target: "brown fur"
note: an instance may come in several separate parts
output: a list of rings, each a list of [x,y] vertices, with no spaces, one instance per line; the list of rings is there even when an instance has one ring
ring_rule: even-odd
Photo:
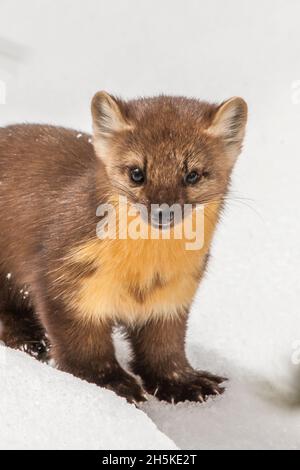
[[[219,384],[224,379],[193,370],[186,359],[184,347],[187,317],[196,289],[205,269],[211,241],[235,160],[240,151],[246,122],[246,105],[239,97],[219,106],[179,97],[159,97],[125,102],[100,91],[95,97],[92,106],[94,128],[93,145],[90,136],[66,129],[39,125],[18,125],[0,129],[0,314],[3,328],[2,337],[12,348],[31,344],[44,345],[37,356],[44,358],[48,348],[46,334],[51,344],[51,353],[60,368],[89,381],[116,391],[131,401],[145,400],[143,389],[134,378],[120,367],[115,357],[111,335],[114,324],[124,325],[133,349],[132,371],[142,377],[145,390],[167,401],[202,400],[209,395],[223,392]],[[193,251],[186,250],[185,240],[99,240],[96,235],[96,209],[100,203],[114,202],[119,195],[126,195],[130,201],[147,204],[205,203],[205,236],[203,248]],[[130,169],[137,166],[143,169],[147,176],[144,184],[137,186],[129,178]],[[194,170],[203,176],[197,185],[189,186],[184,183],[184,175]]]

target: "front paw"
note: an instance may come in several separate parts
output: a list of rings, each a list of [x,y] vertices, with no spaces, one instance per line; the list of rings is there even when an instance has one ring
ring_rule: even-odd
[[[50,345],[47,339],[45,337],[45,339],[38,341],[30,341],[23,344],[17,348],[35,358],[41,362],[45,362],[49,361],[50,357]]]
[[[211,396],[221,395],[226,390],[219,385],[226,380],[225,378],[213,375],[209,373],[191,369],[187,372],[174,372],[167,376],[145,380],[145,388],[147,392],[153,395],[160,400],[166,401],[172,403],[177,403],[186,401],[197,402],[204,402]]]
[[[138,383],[134,377],[130,375],[121,368],[117,368],[109,373],[104,375],[97,381],[99,385],[113,391],[118,395],[125,398],[129,403],[133,403],[135,404],[146,401],[147,399],[145,392],[141,386]]]

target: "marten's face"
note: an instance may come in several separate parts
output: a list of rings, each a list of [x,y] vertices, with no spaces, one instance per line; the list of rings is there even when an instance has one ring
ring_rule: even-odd
[[[247,115],[247,104],[240,98],[234,98],[219,106],[179,97],[161,97],[131,101],[127,103],[117,100],[101,91],[94,98],[92,105],[94,124],[94,143],[97,154],[104,162],[111,185],[115,194],[126,196],[130,202],[147,206],[164,204],[169,206],[191,204],[201,204],[221,200],[227,190],[230,174],[241,147],[244,134]]]

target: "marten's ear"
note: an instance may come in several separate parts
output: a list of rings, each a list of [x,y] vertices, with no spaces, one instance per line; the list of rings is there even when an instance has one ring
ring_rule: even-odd
[[[94,97],[92,101],[92,107],[91,105],[92,112],[94,129],[96,133],[110,134],[114,132],[119,132],[129,127],[121,108],[121,103],[118,103],[117,99],[116,99],[104,91],[99,91]]]
[[[241,150],[243,139],[245,134],[245,130],[247,119],[247,103],[241,98],[235,97],[226,101],[219,106],[213,119],[212,123],[208,129],[210,134],[223,139],[227,152],[233,164]]]
[[[104,160],[106,159],[106,151],[109,145],[110,138],[116,133],[128,130],[132,127],[130,125],[127,121],[124,112],[124,103],[118,100],[104,91],[99,91],[94,97],[92,101],[91,108],[93,120],[94,139],[94,143],[97,154]]]

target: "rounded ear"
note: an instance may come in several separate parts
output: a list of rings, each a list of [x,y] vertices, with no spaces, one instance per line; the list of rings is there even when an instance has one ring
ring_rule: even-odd
[[[110,158],[110,153],[111,137],[116,133],[131,129],[132,127],[126,120],[124,111],[124,103],[118,100],[104,91],[99,91],[94,97],[92,101],[91,107],[93,122],[94,137],[93,141],[96,154],[103,162],[107,163]]]
[[[123,114],[121,106],[115,98],[104,91],[99,91],[101,92],[96,93],[92,101],[91,108],[93,120],[93,125],[95,134],[102,134],[107,135],[124,130],[128,129],[130,127],[125,118]]]
[[[242,144],[244,138],[248,112],[246,103],[241,97],[234,97],[222,103],[218,108],[211,124],[207,130],[210,134],[223,139],[229,153],[233,158],[237,157],[241,150]]]

